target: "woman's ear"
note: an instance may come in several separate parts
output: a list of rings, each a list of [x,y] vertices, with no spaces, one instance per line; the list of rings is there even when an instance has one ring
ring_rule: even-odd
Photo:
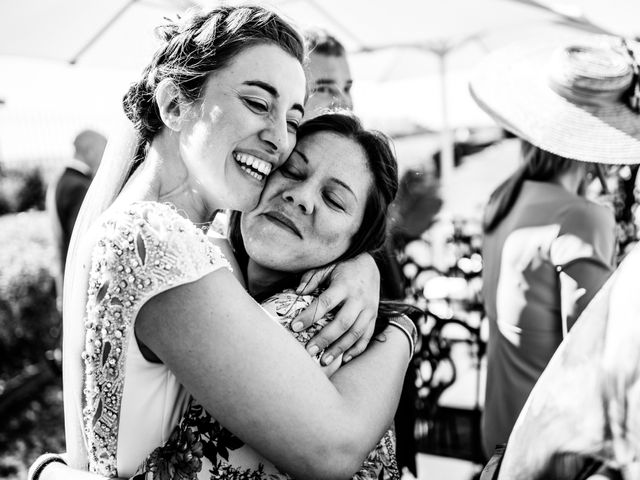
[[[174,131],[180,131],[189,110],[188,104],[182,100],[184,100],[179,89],[174,82],[168,79],[163,79],[157,87],[155,94],[155,98],[158,108],[160,116],[164,124],[170,129]]]

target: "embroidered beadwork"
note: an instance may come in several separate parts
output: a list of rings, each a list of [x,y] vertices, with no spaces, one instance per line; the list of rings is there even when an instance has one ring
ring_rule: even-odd
[[[155,202],[139,202],[131,205],[126,212],[114,212],[103,221],[101,234],[92,254],[85,324],[85,348],[82,356],[85,367],[83,398],[83,425],[88,446],[90,472],[111,477],[117,476],[116,459],[119,420],[125,376],[126,351],[133,332],[132,325],[141,306],[154,295],[178,285],[193,281],[221,267],[231,268],[222,254],[193,223],[179,215],[173,207]]]

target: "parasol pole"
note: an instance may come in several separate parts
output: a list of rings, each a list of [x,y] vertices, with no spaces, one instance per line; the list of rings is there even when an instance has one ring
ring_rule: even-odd
[[[447,51],[444,49],[436,49],[432,51],[437,55],[438,61],[439,71],[441,119],[441,136],[440,141],[441,145],[440,164],[440,183],[444,188],[450,181],[454,167],[454,151],[453,132],[449,123],[447,89],[447,80],[446,59]]]
[[[78,62],[79,58],[84,55],[86,51],[90,49],[97,40],[102,37],[107,30],[135,3],[139,0],[130,0],[124,5],[113,15],[102,28],[100,28],[86,44],[80,48],[78,52],[68,61],[69,64],[74,65]]]

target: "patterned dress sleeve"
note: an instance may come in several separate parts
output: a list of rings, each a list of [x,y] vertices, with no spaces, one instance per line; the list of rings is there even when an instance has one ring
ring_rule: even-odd
[[[133,326],[139,310],[152,297],[171,288],[194,281],[220,268],[229,268],[228,263],[219,251],[194,224],[181,216],[171,206],[153,202],[138,202],[128,207],[126,211],[112,212],[104,217],[98,241],[92,254],[85,325],[85,348],[82,355],[85,367],[83,398],[83,426],[89,454],[90,471],[107,476],[117,476],[116,461],[119,419],[126,373],[125,369],[128,347],[133,337]]]

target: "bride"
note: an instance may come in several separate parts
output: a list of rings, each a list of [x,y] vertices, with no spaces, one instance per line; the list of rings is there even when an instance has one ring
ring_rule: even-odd
[[[68,261],[65,294],[64,357],[64,391],[67,444],[70,465],[106,476],[131,476],[148,453],[167,439],[185,408],[188,390],[209,413],[241,438],[252,438],[252,446],[279,467],[297,477],[342,476],[354,466],[353,453],[361,450],[362,427],[394,391],[394,386],[359,380],[367,367],[354,360],[351,369],[328,380],[300,347],[258,307],[238,282],[221,250],[210,244],[197,226],[207,223],[218,208],[249,209],[257,204],[267,176],[284,162],[292,150],[304,100],[303,49],[299,34],[277,16],[259,7],[223,7],[204,14],[193,14],[165,28],[165,42],[124,100],[127,111],[142,139],[132,165],[124,156],[104,162],[82,210]],[[385,366],[402,376],[407,359]],[[374,385],[380,396],[363,400]],[[266,401],[273,391],[282,392],[277,401]],[[290,429],[292,422],[305,428]]]

